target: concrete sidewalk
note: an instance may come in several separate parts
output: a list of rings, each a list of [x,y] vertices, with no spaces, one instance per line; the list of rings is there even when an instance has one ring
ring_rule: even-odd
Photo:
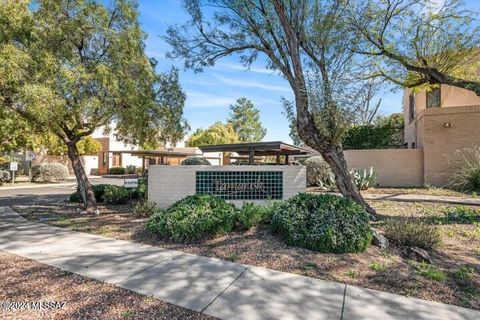
[[[165,301],[223,319],[411,319],[480,319],[480,312],[450,305],[409,298],[393,294],[372,290],[240,264],[124,241],[116,240],[27,221],[7,207],[0,207],[0,249],[32,259],[68,271],[113,284],[146,295],[150,295]]]
[[[386,200],[391,201],[414,202],[426,202],[441,203],[450,204],[467,205],[480,206],[480,197],[476,198],[470,197],[466,197],[440,196],[423,195],[407,194],[397,194],[399,195],[391,194],[363,194],[364,199],[369,200]]]

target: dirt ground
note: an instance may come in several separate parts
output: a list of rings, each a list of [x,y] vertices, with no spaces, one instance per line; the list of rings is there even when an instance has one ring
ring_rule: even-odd
[[[361,193],[364,194],[381,194],[402,195],[406,194],[411,195],[417,195],[440,196],[447,196],[463,198],[471,197],[475,197],[479,196],[475,193],[465,193],[445,188],[434,187],[416,188],[397,188],[391,187],[387,188],[377,187],[373,187],[366,190],[362,190]],[[307,192],[319,192],[323,191],[317,187],[308,187]]]
[[[130,206],[101,207],[101,216],[80,215],[75,205],[66,204],[62,205],[19,207],[13,208],[31,220],[114,238],[139,242],[171,249],[263,267],[400,294],[407,296],[448,303],[480,310],[480,224],[451,224],[439,226],[442,238],[442,246],[431,254],[433,265],[422,264],[403,258],[399,249],[392,246],[385,251],[371,245],[363,254],[325,254],[285,245],[280,239],[270,234],[268,225],[263,225],[244,232],[235,232],[197,244],[178,244],[165,242],[144,229],[146,219],[140,219],[131,214]],[[429,203],[370,201],[373,206],[383,218],[428,217],[441,213],[448,205]],[[375,226],[382,230],[382,222]]]
[[[208,316],[170,304],[154,298],[142,295],[108,284],[77,275],[12,254],[0,250],[0,300],[1,304],[0,319],[156,319],[215,319]],[[34,310],[29,302],[38,302],[43,303],[43,310]]]

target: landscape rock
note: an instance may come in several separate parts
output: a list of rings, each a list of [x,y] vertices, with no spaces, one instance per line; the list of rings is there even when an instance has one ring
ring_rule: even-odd
[[[424,262],[429,264],[433,263],[429,254],[426,250],[416,247],[406,247],[404,251],[406,258],[417,261],[418,262]]]
[[[376,246],[380,247],[381,249],[385,249],[389,246],[389,242],[388,239],[376,230],[374,229],[372,229],[372,234],[373,236],[372,243]]]

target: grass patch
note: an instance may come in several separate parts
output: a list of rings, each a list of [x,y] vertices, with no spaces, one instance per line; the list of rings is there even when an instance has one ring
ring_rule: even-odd
[[[237,261],[238,257],[238,253],[233,251],[234,252],[231,252],[224,258],[228,261],[233,262]]]
[[[444,282],[446,280],[447,276],[447,275],[444,271],[437,267],[433,265],[424,262],[420,263],[413,261],[412,260],[412,264],[416,270],[417,270],[420,275],[427,279],[440,282]]]
[[[357,272],[354,270],[350,270],[346,272],[346,275],[349,277],[354,279],[358,277],[359,276],[358,272]]]
[[[370,265],[370,269],[377,272],[383,272],[387,271],[387,266],[386,268],[385,264],[377,262],[372,262]]]
[[[473,273],[474,275],[475,270],[473,267],[466,265],[461,267],[455,272],[455,277],[459,279],[464,281],[468,281],[471,280]]]

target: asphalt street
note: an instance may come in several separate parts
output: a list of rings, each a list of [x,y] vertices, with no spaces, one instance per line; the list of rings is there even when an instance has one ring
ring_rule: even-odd
[[[25,188],[5,189],[0,188],[0,206],[26,205],[36,203],[44,203],[64,201],[64,200],[68,199],[69,195],[76,190],[76,182],[68,182],[68,183],[56,186],[51,186]],[[123,185],[123,179],[109,178],[97,178],[89,180],[93,184],[108,184]]]

